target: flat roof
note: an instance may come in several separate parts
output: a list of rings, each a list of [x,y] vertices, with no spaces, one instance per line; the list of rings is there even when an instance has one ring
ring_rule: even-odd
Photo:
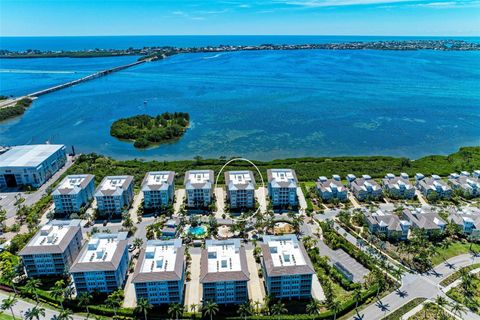
[[[211,170],[190,170],[185,173],[185,180],[184,182],[186,189],[210,189],[214,181],[214,172]]]
[[[268,181],[275,187],[292,187],[290,188],[296,187],[298,181],[296,175],[295,171],[291,169],[268,169],[267,171]]]
[[[105,195],[109,196],[114,195],[120,195],[129,187],[133,180],[133,176],[106,176],[102,181],[98,187],[95,194],[97,196],[101,196]]]
[[[27,244],[21,252],[20,255],[35,254],[62,253],[68,246],[79,229],[80,231],[80,220],[76,219],[72,220],[52,220],[41,228]]]
[[[86,187],[94,177],[93,175],[85,174],[81,174],[77,175],[69,175],[63,179],[57,187],[52,194],[55,195],[64,194],[77,193]]]
[[[156,171],[152,172],[147,172],[142,183],[142,191],[163,190],[167,190],[172,183],[173,185],[175,173],[172,171]]]
[[[255,180],[252,172],[248,170],[243,170],[241,171],[229,171],[225,172],[225,182],[227,185],[229,190],[239,190],[237,189],[246,190],[255,190]]]
[[[41,164],[53,154],[61,149],[65,149],[65,145],[42,144],[44,145],[31,145],[15,146],[10,149],[6,152],[0,155],[0,167],[37,167]]]
[[[71,273],[80,272],[113,271],[117,270],[128,244],[127,237],[127,232],[120,232],[118,233],[98,233],[94,234],[83,248],[77,257],[70,270]]]

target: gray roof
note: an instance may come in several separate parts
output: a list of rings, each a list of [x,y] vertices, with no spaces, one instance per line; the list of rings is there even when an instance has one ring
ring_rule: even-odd
[[[283,266],[274,266],[273,260],[270,252],[270,248],[266,243],[261,243],[260,246],[262,250],[264,263],[266,272],[269,277],[278,276],[300,274],[298,275],[307,274],[315,274],[315,271],[310,259],[302,243],[297,240],[298,245],[301,252],[305,260],[305,264],[301,265]]]
[[[425,178],[421,179],[423,180],[418,181],[419,186],[425,189],[437,190],[437,186],[441,188],[445,191],[451,190],[451,188],[447,183],[440,179],[436,179],[432,177],[429,177]]]
[[[245,248],[243,246],[239,246],[240,264],[241,270],[239,271],[208,272],[208,253],[207,249],[202,249],[201,253],[200,274],[200,283],[218,282],[239,281],[249,281],[249,273],[247,264]],[[240,239],[230,239],[228,240],[207,240],[207,247],[209,242],[212,243],[229,242],[233,241],[240,245]]]
[[[341,183],[343,182],[333,179],[327,179],[323,181],[319,178],[316,183],[316,188],[323,192],[331,192],[332,187],[336,187],[338,191],[342,192],[346,192],[346,186]]]
[[[120,232],[116,235],[119,240],[113,255],[110,261],[94,262],[80,262],[83,256],[88,249],[88,242],[85,244],[72,265],[70,269],[71,273],[85,272],[106,271],[113,271],[117,270],[123,255],[127,247],[128,243],[127,236],[127,232]],[[96,235],[96,234],[92,236],[93,239]]]
[[[373,189],[373,191],[381,191],[381,189],[377,182],[375,180],[371,179],[358,178],[351,182],[351,188],[357,190],[361,190],[366,191],[367,189],[366,185],[369,184]]]
[[[255,179],[252,171],[248,170],[243,170],[239,171],[229,171],[225,172],[225,183],[227,186],[228,190],[255,190]],[[246,174],[250,177],[250,181],[246,180],[242,180],[245,182],[243,183],[234,183],[234,181],[231,181],[229,175],[231,174]]]
[[[292,169],[269,169],[268,168],[267,173],[268,182],[272,184],[273,187],[288,188],[293,188],[297,186],[298,180],[295,171]],[[288,172],[292,174],[293,178],[285,181],[280,181],[274,178],[273,176],[273,172],[278,172],[282,173],[284,172]]]
[[[387,226],[388,230],[393,231],[402,231],[400,218],[397,215],[393,214],[378,215],[369,213],[365,213],[365,217],[372,225]]]
[[[95,194],[95,196],[108,196],[119,195],[123,194],[123,191],[127,189],[133,181],[134,177],[132,176],[127,175],[125,176],[108,176],[104,177],[100,184],[97,188]],[[114,179],[125,179],[122,185],[117,186],[117,188],[113,189],[103,189],[103,185],[109,181],[107,180],[111,180]]]
[[[211,189],[214,181],[214,174],[213,170],[190,170],[185,173],[184,184],[186,189]],[[188,179],[188,178],[190,174],[194,174],[197,173],[207,173],[209,178],[208,181],[202,182],[193,182]]]
[[[175,266],[173,271],[153,272],[140,272],[142,267],[143,262],[145,258],[145,247],[141,250],[132,279],[132,283],[156,282],[163,281],[177,281],[183,278],[184,266],[185,250],[183,246],[182,248],[182,243],[181,239],[175,239],[174,241],[177,248],[176,256],[175,261]],[[149,240],[146,244],[153,242],[159,243],[170,242],[170,241]]]
[[[461,175],[456,178],[451,178],[448,180],[451,185],[457,188],[460,188],[466,190],[472,190],[475,185],[476,188],[480,188],[480,179],[476,178],[477,177]]]
[[[382,183],[385,187],[386,186],[391,189],[398,189],[400,188],[400,184],[404,184],[407,189],[413,189],[413,186],[409,179],[401,177],[402,176],[396,176],[392,178],[384,178],[382,179]]]
[[[147,172],[142,182],[142,183],[141,187],[142,191],[148,191],[167,190],[174,182],[175,172],[171,171],[155,171],[153,172]],[[167,180],[164,182],[160,184],[148,184],[148,177],[151,175],[167,175]]]
[[[65,149],[65,145],[44,144],[42,145],[31,145],[15,146],[10,149],[4,153],[0,155],[0,167],[36,167],[40,165],[53,154],[61,149]]]
[[[69,175],[63,179],[61,183],[58,186],[52,193],[52,195],[59,195],[76,194],[86,187],[94,178],[94,175],[88,174],[80,174],[78,175]],[[72,178],[76,178],[76,177],[80,178],[83,177],[84,179],[80,184],[76,185],[71,188],[66,187],[62,187],[64,182],[65,181]]]
[[[60,254],[64,252],[71,242],[75,236],[81,229],[80,225],[81,221],[77,219],[68,221],[58,220],[54,220],[50,221],[47,225],[62,225],[69,228],[67,232],[58,244],[54,245],[32,245],[36,240],[40,234],[41,230],[38,231],[35,235],[27,244],[18,254],[20,256],[32,255],[41,254]]]
[[[440,229],[439,224],[445,225],[446,223],[437,213],[430,211],[426,211],[423,209],[420,211],[415,210],[411,210],[408,208],[403,209],[403,216],[408,220],[415,226],[422,229],[429,230],[435,230]]]

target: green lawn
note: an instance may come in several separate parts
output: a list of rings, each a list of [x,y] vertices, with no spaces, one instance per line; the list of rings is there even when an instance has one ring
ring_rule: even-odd
[[[445,249],[441,248],[437,248],[438,254],[433,256],[432,259],[433,265],[437,265],[448,259],[461,254],[469,253],[470,243],[455,242],[447,248]],[[472,249],[478,252],[480,249],[480,245],[474,244],[473,243],[472,248]]]
[[[6,314],[0,314],[0,320],[12,320],[15,319],[11,317],[13,316]],[[15,318],[18,319],[20,318]]]

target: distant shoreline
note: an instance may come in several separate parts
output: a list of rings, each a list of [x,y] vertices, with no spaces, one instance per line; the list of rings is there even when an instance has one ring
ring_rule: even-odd
[[[250,45],[228,45],[193,47],[185,48],[168,46],[158,47],[131,48],[122,50],[118,49],[104,49],[64,51],[50,51],[32,50],[20,51],[0,50],[0,58],[13,59],[36,58],[55,58],[59,57],[80,58],[107,57],[136,55],[142,56],[139,60],[147,59],[152,60],[158,60],[173,55],[181,53],[198,53],[221,52],[244,51],[294,50],[365,50],[408,51],[425,50],[448,51],[480,51],[480,43],[469,42],[462,40],[421,40],[379,41],[360,41],[340,43],[296,44],[286,44],[280,45],[274,44]]]

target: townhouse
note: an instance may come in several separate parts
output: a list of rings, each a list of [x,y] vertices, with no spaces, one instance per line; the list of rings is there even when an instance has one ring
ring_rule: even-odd
[[[375,234],[383,235],[389,239],[400,240],[407,240],[411,224],[409,221],[399,218],[396,214],[392,213],[387,213],[380,210],[375,211],[377,212],[366,212],[364,216],[369,229],[370,233]]]
[[[429,209],[423,208],[405,208],[402,213],[402,218],[409,222],[411,225],[411,229],[416,228],[424,230],[428,236],[436,232],[440,233],[440,234],[444,232],[446,226],[446,222],[436,213]]]
[[[417,173],[415,176],[417,189],[427,198],[434,197],[440,199],[450,199],[453,193],[452,188],[437,175],[433,175],[430,177],[425,177],[422,173]]]
[[[405,173],[401,173],[400,176],[395,176],[394,174],[388,173],[382,181],[383,189],[388,195],[390,197],[397,199],[411,199],[415,197],[415,188],[409,180],[409,176]]]
[[[348,197],[348,192],[346,186],[342,184],[341,179],[339,175],[333,175],[331,180],[324,176],[319,177],[316,183],[316,188],[319,195],[324,202],[329,202],[336,201],[343,202],[347,201]]]
[[[351,191],[357,199],[361,201],[372,200],[377,200],[382,198],[382,190],[378,183],[372,179],[369,175],[362,175],[362,178],[356,178],[356,176],[352,174],[347,175],[347,180]]]
[[[459,193],[464,197],[468,199],[478,197],[480,196],[480,171],[476,170],[471,176],[469,172],[463,171],[459,174],[453,173],[449,176],[448,182],[449,186],[451,186],[453,190]]]

